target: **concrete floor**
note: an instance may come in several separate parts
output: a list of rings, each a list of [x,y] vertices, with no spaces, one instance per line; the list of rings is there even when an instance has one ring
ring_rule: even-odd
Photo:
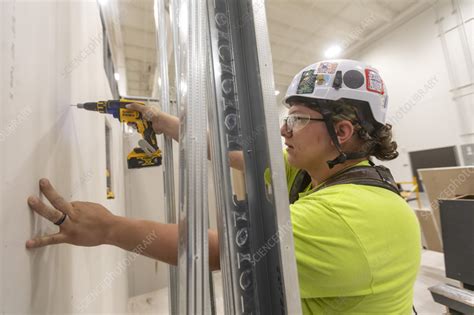
[[[455,285],[459,285],[459,282],[445,277],[444,258],[444,254],[434,251],[424,250],[422,253],[422,260],[420,270],[415,285],[414,304],[418,314],[442,314],[446,313],[446,308],[442,305],[434,302],[428,288],[441,283],[447,283]]]
[[[445,278],[443,254],[438,252],[424,250],[422,254],[421,268],[415,285],[414,304],[419,315],[437,314],[436,315],[445,313],[445,307],[434,302],[427,288],[440,283],[446,283],[457,284],[457,282]],[[129,302],[129,306],[130,314],[169,314],[168,309],[168,302],[167,289],[164,289],[146,294],[131,298]],[[216,306],[217,314],[223,314],[221,277],[219,272],[214,272],[214,279],[217,304]]]

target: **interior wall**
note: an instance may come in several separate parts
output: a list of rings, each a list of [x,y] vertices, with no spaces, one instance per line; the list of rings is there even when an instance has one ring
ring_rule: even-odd
[[[127,206],[127,216],[132,218],[150,220],[154,221],[165,222],[164,189],[163,170],[163,166],[157,167],[150,167],[139,169],[126,169],[125,174]],[[129,291],[130,297],[136,296],[163,288],[168,285],[168,265],[144,256],[137,256],[129,267],[128,277],[129,281]],[[125,137],[124,155],[131,151],[137,144],[140,136],[135,133]],[[176,149],[174,153],[175,167],[175,200],[178,201],[178,169],[177,162],[178,152]],[[160,137],[158,137],[160,149],[163,148]]]
[[[125,170],[126,201],[127,199],[126,216],[138,219],[143,219],[162,222],[165,223],[165,215],[163,166],[139,169]],[[130,297],[141,295],[147,293],[164,288],[168,286],[168,265],[144,256],[137,256],[130,265],[128,270],[129,288],[129,293]],[[211,162],[208,165],[208,184],[209,220],[211,229],[217,229],[217,216],[214,181]],[[175,183],[175,201],[177,206],[179,206],[179,144],[173,140],[174,179]],[[138,140],[141,138],[136,134],[129,134],[124,139],[124,155],[128,153],[132,148],[137,146]],[[157,136],[159,148],[163,148],[162,136]]]
[[[400,181],[411,180],[412,176],[408,152],[413,151],[449,146],[472,142],[474,138],[474,125],[471,120],[474,114],[472,94],[464,99],[468,106],[457,103],[453,100],[453,95],[450,91],[453,87],[450,81],[448,69],[438,33],[438,27],[435,10],[430,8],[365,48],[352,58],[365,61],[379,70],[388,88],[389,101],[388,120],[393,126],[395,138],[399,145],[400,156],[396,160],[384,162],[393,172],[396,179]],[[451,44],[458,37],[458,31],[454,30],[449,33],[448,43],[452,59],[460,66],[464,65],[462,49]],[[441,1],[440,15],[444,18],[444,25],[445,29],[455,26],[456,21],[449,1]],[[465,21],[473,16],[472,1],[461,1]],[[472,32],[474,20],[466,24],[468,32],[472,51]]]
[[[118,215],[125,214],[124,183],[121,129],[117,121],[110,120],[112,131],[112,152],[119,152],[111,157],[116,199],[106,200],[104,115],[80,110],[68,105],[80,102],[111,98],[111,94],[104,72],[102,54],[102,30],[97,3],[92,1],[24,1],[2,0],[0,4],[0,35],[2,39],[0,50],[0,93],[1,97],[0,154],[1,201],[0,206],[0,288],[0,314],[15,314],[125,313],[128,295],[126,271],[127,256],[122,250],[108,246],[89,248],[60,245],[32,250],[25,250],[25,241],[32,237],[56,232],[58,227],[32,213],[26,202],[28,195],[40,196],[37,180],[43,177],[49,178],[61,194],[68,200],[84,200],[101,203]]]

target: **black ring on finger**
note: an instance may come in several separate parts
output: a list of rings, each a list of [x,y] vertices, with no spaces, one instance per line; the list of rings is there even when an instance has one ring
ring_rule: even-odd
[[[62,217],[58,220],[55,222],[54,223],[54,224],[59,226],[60,225],[64,222],[67,216],[67,215],[65,212]]]

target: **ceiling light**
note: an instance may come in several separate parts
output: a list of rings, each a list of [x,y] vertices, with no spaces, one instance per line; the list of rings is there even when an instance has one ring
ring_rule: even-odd
[[[334,45],[330,47],[325,51],[325,57],[328,58],[334,58],[339,56],[342,51],[342,48],[338,45]]]
[[[98,0],[99,4],[103,6],[107,4],[108,0]]]
[[[119,81],[120,79],[120,74],[116,72],[115,74],[114,72],[114,77],[116,81]]]
[[[275,96],[277,96],[281,93],[280,92],[279,90],[275,90]]]

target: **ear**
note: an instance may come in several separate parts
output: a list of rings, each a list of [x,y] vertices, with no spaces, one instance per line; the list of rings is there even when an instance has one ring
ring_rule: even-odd
[[[339,143],[342,144],[346,142],[351,139],[354,133],[354,127],[350,121],[346,120],[342,120],[334,125],[336,133],[338,137]]]

